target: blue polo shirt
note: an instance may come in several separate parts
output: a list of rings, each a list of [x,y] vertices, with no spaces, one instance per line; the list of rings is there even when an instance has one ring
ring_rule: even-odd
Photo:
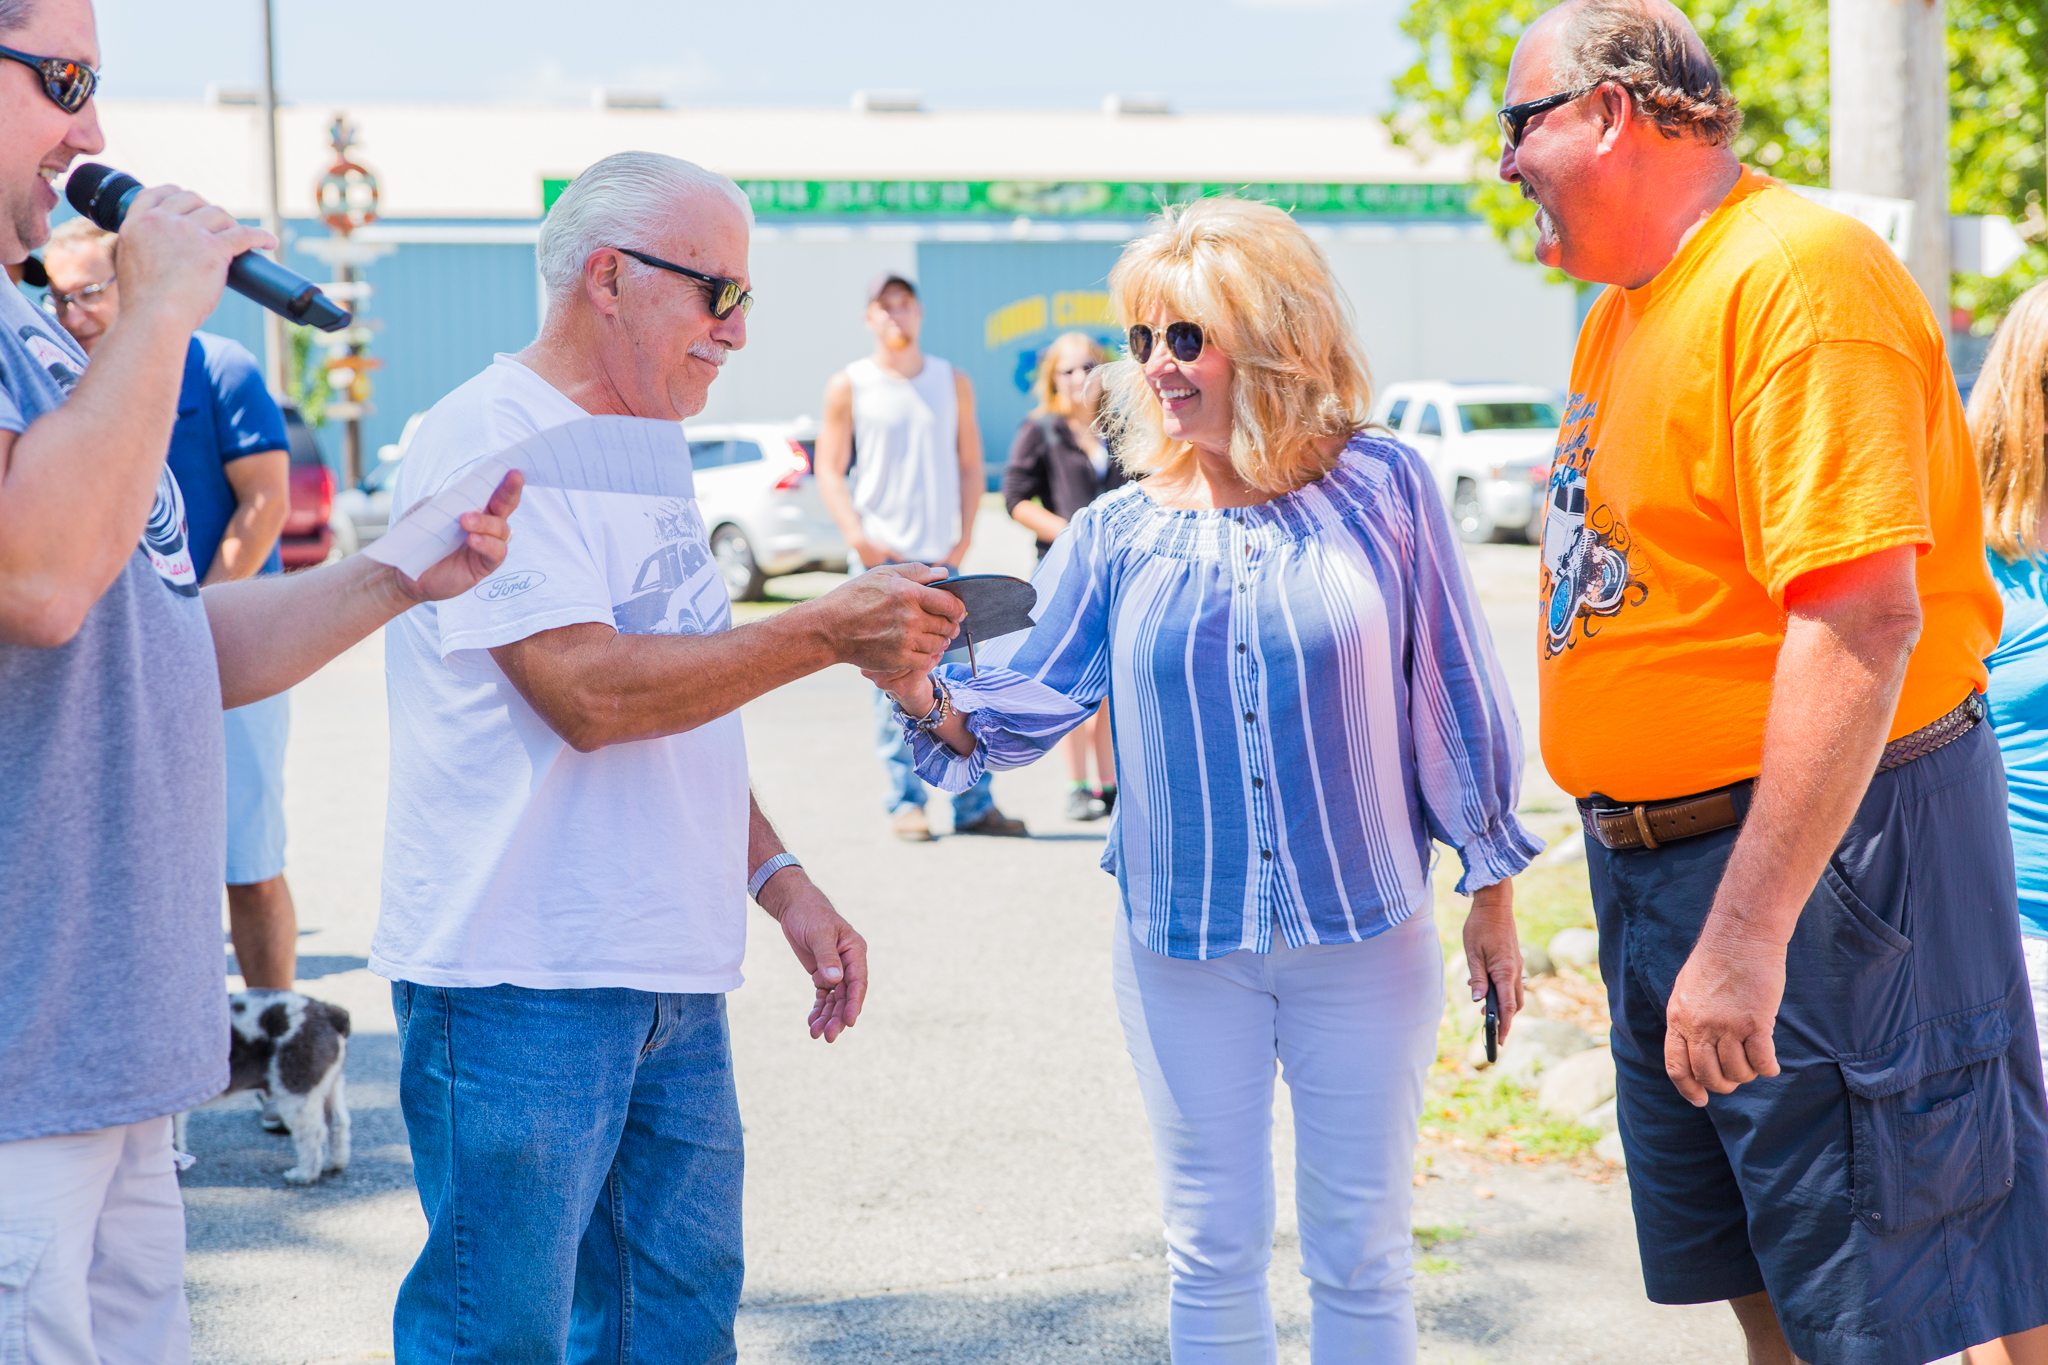
[[[2048,565],[2027,557],[2009,565],[1994,551],[1987,551],[1991,572],[2003,600],[2004,616],[1999,644],[1986,661],[1989,669],[1988,697],[1990,717],[2004,760],[2008,778],[2010,827],[2016,865],[2020,916],[2024,932],[2048,937],[2048,575]]]
[[[190,551],[195,572],[203,579],[211,566],[238,502],[227,477],[224,466],[238,459],[268,451],[289,449],[283,413],[267,391],[259,364],[247,349],[228,339],[198,331],[188,347],[176,422],[167,461],[184,497]],[[274,545],[260,573],[281,572],[281,557]]]

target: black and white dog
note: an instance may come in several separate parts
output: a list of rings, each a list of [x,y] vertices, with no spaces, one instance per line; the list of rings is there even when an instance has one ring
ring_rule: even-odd
[[[297,1160],[282,1176],[287,1183],[312,1184],[325,1172],[345,1170],[350,1160],[350,1116],[345,1097],[343,1074],[350,1023],[346,1009],[284,989],[247,989],[230,997],[230,1084],[224,1095],[256,1090],[265,1093],[265,1127],[273,1115],[293,1139]],[[174,1142],[181,1169],[192,1164],[186,1145],[186,1114],[174,1119]]]

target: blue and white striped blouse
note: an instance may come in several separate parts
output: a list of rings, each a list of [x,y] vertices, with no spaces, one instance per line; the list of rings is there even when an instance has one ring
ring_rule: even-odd
[[[1287,946],[1364,940],[1429,907],[1430,838],[1455,846],[1466,866],[1459,892],[1516,874],[1542,846],[1514,817],[1522,759],[1521,733],[1458,544],[1427,469],[1410,448],[1359,432],[1322,480],[1258,506],[1201,512],[1161,509],[1136,484],[1106,495],[1077,514],[1035,573],[1035,629],[982,650],[980,677],[955,664],[940,670],[979,745],[965,758],[927,733],[910,731],[918,772],[943,790],[964,791],[983,771],[1030,764],[1110,697],[1119,797],[1102,865],[1117,876],[1134,933],[1155,951],[1193,960],[1272,948],[1275,928]]]

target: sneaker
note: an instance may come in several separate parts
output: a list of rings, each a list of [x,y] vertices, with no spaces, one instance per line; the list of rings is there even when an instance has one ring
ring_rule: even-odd
[[[1107,816],[1113,812],[1117,800],[1118,788],[1111,786],[1098,791],[1096,795],[1102,807],[1103,816]]]
[[[956,824],[953,833],[1005,837],[1028,837],[1028,831],[1023,821],[1005,816],[995,806],[990,806],[981,816],[966,824]]]
[[[909,842],[928,842],[934,840],[923,808],[919,806],[907,806],[897,812],[892,821],[893,832],[899,839]]]
[[[1068,820],[1084,822],[1099,819],[1107,812],[1103,801],[1085,788],[1074,788],[1068,792],[1065,808],[1065,816]]]

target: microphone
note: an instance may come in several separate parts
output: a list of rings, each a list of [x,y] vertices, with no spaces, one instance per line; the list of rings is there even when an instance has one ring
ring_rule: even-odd
[[[250,251],[234,257],[228,268],[226,286],[290,321],[332,332],[349,325],[352,314],[321,293],[316,285],[258,252]],[[80,214],[107,231],[117,232],[134,198],[144,187],[133,177],[97,163],[82,163],[71,173],[65,197]]]

